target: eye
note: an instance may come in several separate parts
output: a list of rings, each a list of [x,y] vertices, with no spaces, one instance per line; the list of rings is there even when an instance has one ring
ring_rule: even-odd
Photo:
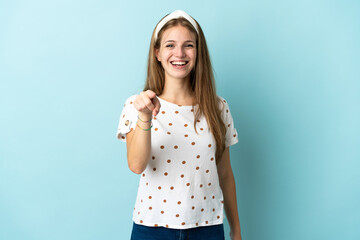
[[[187,44],[186,47],[194,48],[192,47],[194,47],[193,44]]]
[[[174,46],[173,44],[169,44],[164,47],[170,47],[170,48]]]

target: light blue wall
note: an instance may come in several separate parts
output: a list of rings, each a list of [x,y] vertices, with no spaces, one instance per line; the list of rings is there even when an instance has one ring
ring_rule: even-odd
[[[239,135],[239,143],[231,148],[231,160],[236,182],[240,221],[244,240],[302,240],[306,239],[349,240],[360,239],[360,16],[360,1],[315,1],[311,0],[299,1],[192,1],[75,1],[18,0],[0,1],[0,240],[129,239],[132,225],[131,218],[135,200],[139,177],[128,169],[126,158],[126,145],[115,138],[118,121],[125,98],[142,90],[145,77],[146,61],[151,33],[159,19],[173,10],[183,9],[198,20],[206,35],[215,71],[218,94],[228,100]],[[227,221],[225,227],[227,240],[230,233]]]

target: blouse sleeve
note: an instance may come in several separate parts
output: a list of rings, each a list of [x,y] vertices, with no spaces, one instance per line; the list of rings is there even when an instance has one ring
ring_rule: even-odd
[[[220,97],[220,98],[222,101],[222,114],[223,120],[225,124],[226,128],[225,147],[228,147],[237,143],[238,143],[238,136],[236,128],[235,128],[233,119],[230,110],[229,106],[227,102],[224,98]]]
[[[135,129],[138,113],[137,109],[134,107],[133,103],[136,98],[137,95],[133,95],[126,99],[126,100],[121,113],[118,125],[117,133],[116,135],[117,139],[122,140],[120,141],[126,142],[126,133],[130,132],[133,129]]]

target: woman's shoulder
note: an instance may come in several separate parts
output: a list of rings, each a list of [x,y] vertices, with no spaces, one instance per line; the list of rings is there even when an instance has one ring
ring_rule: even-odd
[[[221,96],[217,95],[218,100],[220,100],[224,102],[226,102],[225,98],[224,98]]]
[[[226,99],[224,97],[217,95],[218,99],[220,99],[223,103],[227,104],[228,103]]]
[[[224,97],[217,95],[217,99],[218,105],[221,110],[223,110],[224,107],[226,107],[227,103],[226,99]]]

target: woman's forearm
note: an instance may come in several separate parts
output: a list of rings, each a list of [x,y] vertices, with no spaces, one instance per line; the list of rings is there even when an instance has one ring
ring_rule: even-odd
[[[145,170],[148,163],[151,149],[151,130],[145,131],[136,126],[133,133],[128,151],[127,152],[128,164],[130,169],[135,173],[140,174]],[[138,120],[137,123],[141,128],[146,129],[150,128],[152,122],[141,122],[144,121],[149,121],[152,117],[151,113],[149,114],[145,114],[139,111],[139,116],[142,121]]]
[[[232,171],[231,172],[231,173],[224,178],[223,179],[219,179],[221,188],[223,193],[224,201],[224,207],[227,219],[232,233],[240,234],[241,231],[238,213],[236,194],[236,190],[234,177]]]

